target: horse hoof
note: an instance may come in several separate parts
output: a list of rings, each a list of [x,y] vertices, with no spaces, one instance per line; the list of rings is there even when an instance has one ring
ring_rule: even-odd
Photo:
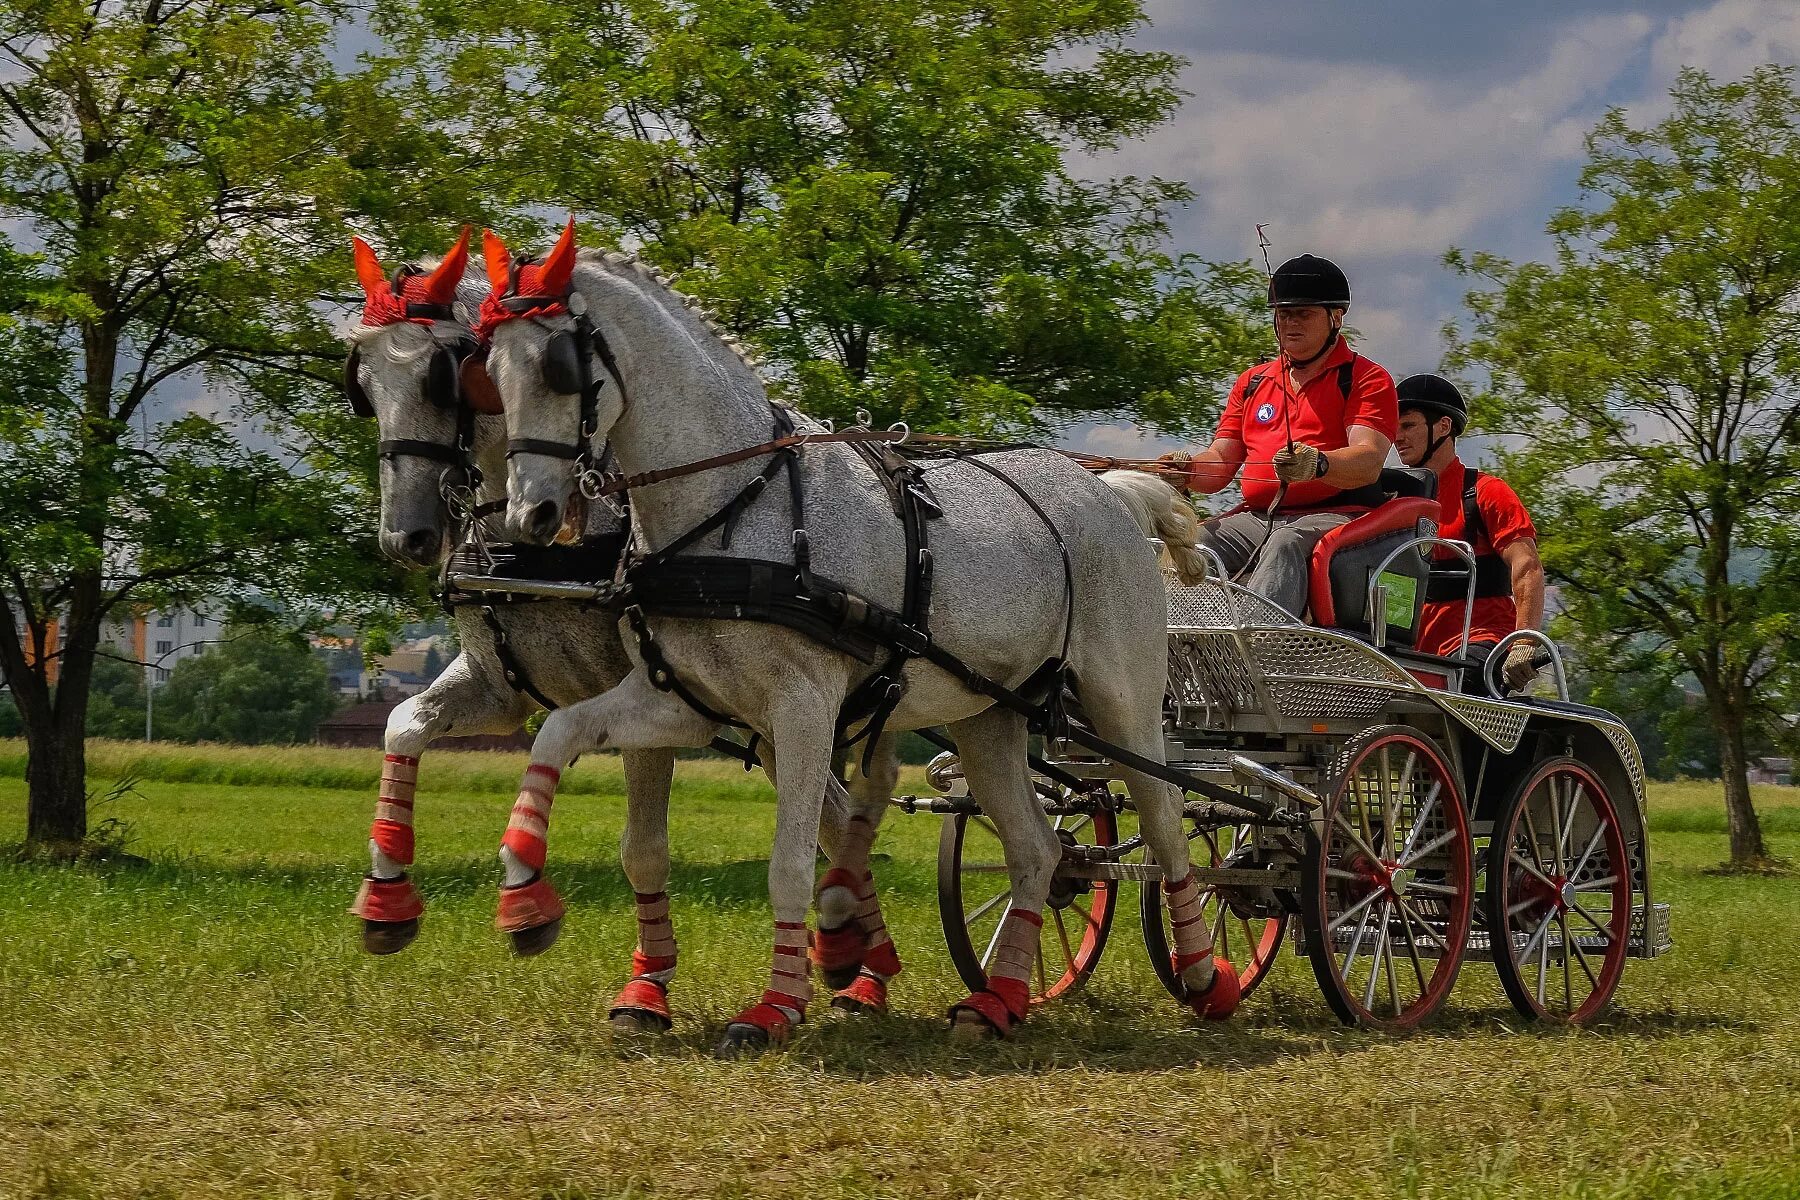
[[[866,1003],[853,996],[840,993],[833,996],[830,1002],[830,1008],[835,1011],[854,1016],[866,1016],[881,1015],[885,1010],[880,1007]]]
[[[672,1028],[672,1022],[669,1018],[641,1009],[620,1009],[610,1013],[609,1024],[617,1032],[629,1034],[667,1034]]]
[[[860,975],[861,963],[829,969],[820,968],[820,977],[825,987],[834,992],[839,992],[851,986]]]
[[[420,918],[412,918],[407,920],[390,922],[365,919],[362,923],[362,944],[365,951],[374,955],[390,955],[403,950],[412,944],[418,935],[420,927]]]
[[[769,1032],[756,1025],[735,1021],[727,1026],[715,1052],[718,1057],[728,1059],[745,1057],[763,1053],[770,1049],[773,1043]]]
[[[563,919],[559,917],[543,925],[521,930],[512,931],[510,935],[514,952],[519,957],[531,957],[542,953],[550,948],[558,939]]]
[[[983,1018],[974,1012],[959,1009],[951,1022],[951,1038],[954,1043],[971,1044],[1000,1040],[1000,1033]]]

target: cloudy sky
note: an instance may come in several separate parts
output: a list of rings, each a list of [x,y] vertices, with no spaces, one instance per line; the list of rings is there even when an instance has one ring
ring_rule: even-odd
[[[1255,256],[1254,225],[1267,224],[1274,262],[1304,251],[1325,254],[1347,269],[1356,299],[1349,320],[1364,333],[1360,348],[1399,376],[1438,367],[1441,326],[1460,312],[1461,288],[1439,261],[1447,247],[1492,251],[1520,259],[1545,257],[1550,243],[1542,231],[1553,209],[1576,201],[1584,138],[1610,106],[1623,106],[1640,125],[1667,111],[1666,91],[1684,64],[1732,79],[1765,62],[1800,63],[1800,0],[1380,0],[1292,0],[1282,5],[1243,0],[1149,0],[1151,23],[1138,42],[1188,59],[1181,86],[1190,94],[1177,118],[1154,136],[1093,164],[1096,171],[1178,177],[1194,187],[1198,198],[1176,221],[1177,248],[1229,260]],[[1138,454],[1151,444],[1127,426],[1083,430],[1073,438],[1110,453]]]

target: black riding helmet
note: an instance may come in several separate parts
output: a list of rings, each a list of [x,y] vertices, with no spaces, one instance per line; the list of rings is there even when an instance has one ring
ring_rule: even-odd
[[[1268,291],[1270,306],[1274,308],[1318,306],[1345,309],[1349,308],[1351,297],[1350,287],[1345,273],[1331,261],[1308,254],[1285,261],[1271,276]]]
[[[1424,412],[1431,421],[1447,416],[1452,421],[1452,436],[1461,436],[1468,422],[1467,401],[1453,383],[1436,374],[1422,373],[1404,378],[1397,386],[1399,411],[1403,413],[1411,408]]]

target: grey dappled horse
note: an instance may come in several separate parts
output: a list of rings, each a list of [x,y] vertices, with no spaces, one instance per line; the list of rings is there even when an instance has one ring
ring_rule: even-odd
[[[465,484],[457,448],[460,424],[466,425],[482,486],[462,502],[488,505],[505,500],[505,425],[480,371],[447,372],[438,355],[459,361],[474,347],[469,323],[487,289],[484,275],[467,272],[467,232],[443,261],[409,265],[388,280],[368,245],[357,241],[357,269],[367,297],[363,321],[350,335],[353,351],[346,383],[359,410],[377,420],[382,449],[379,469],[382,549],[393,558],[422,568],[440,565],[457,533],[446,494]],[[435,682],[394,709],[387,724],[382,790],[371,840],[371,869],[353,911],[364,919],[364,945],[375,954],[403,950],[416,935],[424,903],[405,872],[413,860],[412,807],[418,758],[439,736],[512,733],[538,705],[506,679],[495,631],[476,605],[454,611],[461,652]],[[666,993],[675,952],[664,892],[669,869],[667,815],[674,756],[668,748],[637,748],[622,753],[628,809],[620,847],[621,866],[639,899],[640,937],[632,981],[614,1004],[614,1023],[632,1027],[667,1025]],[[529,683],[556,705],[569,705],[608,691],[632,670],[615,616],[568,601],[495,604],[492,615]],[[866,880],[829,874],[819,896],[823,934],[819,963],[829,980],[852,989],[843,1007],[879,1007],[887,974],[876,969],[893,956]],[[541,877],[542,861],[523,863],[509,845],[500,923],[523,954],[548,948],[560,924],[561,904]],[[833,779],[823,812],[820,836],[830,853],[845,842],[848,805]],[[890,741],[858,786],[888,795],[897,768]],[[590,537],[618,532],[619,518],[604,505],[590,507],[583,532]],[[483,520],[489,540],[504,541],[504,517],[498,511]],[[857,974],[866,950],[873,962],[868,976]]]
[[[926,464],[925,477],[943,516],[928,523],[934,571],[930,624],[935,642],[990,678],[1016,689],[1063,653],[1068,604],[1067,664],[1084,714],[1101,737],[1158,762],[1163,762],[1162,707],[1167,667],[1165,590],[1150,534],[1169,542],[1184,573],[1195,574],[1192,514],[1166,484],[1156,515],[1141,505],[1143,480],[1133,476],[1134,505],[1123,504],[1110,486],[1055,451],[1027,449],[985,456],[1038,503],[1068,546],[1073,594],[1053,534],[1020,495],[976,465],[957,458]],[[581,440],[583,398],[567,388],[573,300],[593,321],[595,344],[577,347],[587,379],[601,379],[589,446],[607,440],[621,472],[633,476],[767,443],[776,424],[765,386],[749,361],[651,271],[623,255],[575,255],[572,224],[543,262],[515,261],[490,233],[485,248],[493,293],[484,304],[481,333],[490,343],[488,370],[504,401],[509,439],[509,512],[521,537],[542,543],[554,534],[577,487],[567,452]],[[804,934],[821,795],[831,770],[836,721],[849,693],[872,668],[786,627],[748,620],[675,618],[648,613],[646,625],[677,680],[706,707],[736,717],[772,743],[779,813],[768,875],[775,926],[770,988],[728,1026],[722,1051],[780,1041],[803,1014],[809,990],[792,965]],[[941,668],[914,657],[904,666],[904,692],[887,728],[951,727],[973,795],[1001,833],[1012,892],[988,986],[953,1009],[958,1028],[1004,1033],[1024,1015],[1036,931],[1061,849],[1035,799],[1026,768],[1026,718],[970,690]],[[847,444],[814,444],[798,451],[814,572],[894,612],[902,605],[905,553],[902,526],[875,471]],[[656,684],[641,666],[608,694],[550,714],[536,740],[531,769],[548,777],[588,749],[703,744],[714,723]],[[1169,878],[1182,978],[1202,1011],[1216,970],[1198,908],[1176,789],[1142,773],[1125,771],[1143,834]],[[768,463],[757,458],[632,488],[632,517],[640,551],[652,554],[720,512]],[[728,543],[719,529],[692,543],[704,555],[793,562],[798,517],[778,480],[735,518]],[[872,833],[882,808],[858,808]]]

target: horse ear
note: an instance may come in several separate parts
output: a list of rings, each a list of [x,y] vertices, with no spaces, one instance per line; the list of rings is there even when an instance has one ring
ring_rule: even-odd
[[[503,241],[489,230],[483,229],[483,252],[486,269],[492,291],[498,296],[504,293],[510,281],[511,255]]]
[[[539,283],[541,294],[549,296],[560,296],[568,292],[576,257],[575,230],[574,218],[572,214],[563,233],[542,265]]]
[[[501,397],[487,370],[484,356],[474,355],[464,359],[460,367],[460,381],[463,400],[475,412],[490,415],[499,415],[504,411]]]
[[[457,288],[466,272],[469,248],[470,228],[464,225],[459,239],[437,268],[424,282],[425,302],[433,304],[448,304],[454,300]]]
[[[386,293],[389,289],[388,279],[373,248],[360,237],[353,237],[353,252],[357,276],[365,294]]]

